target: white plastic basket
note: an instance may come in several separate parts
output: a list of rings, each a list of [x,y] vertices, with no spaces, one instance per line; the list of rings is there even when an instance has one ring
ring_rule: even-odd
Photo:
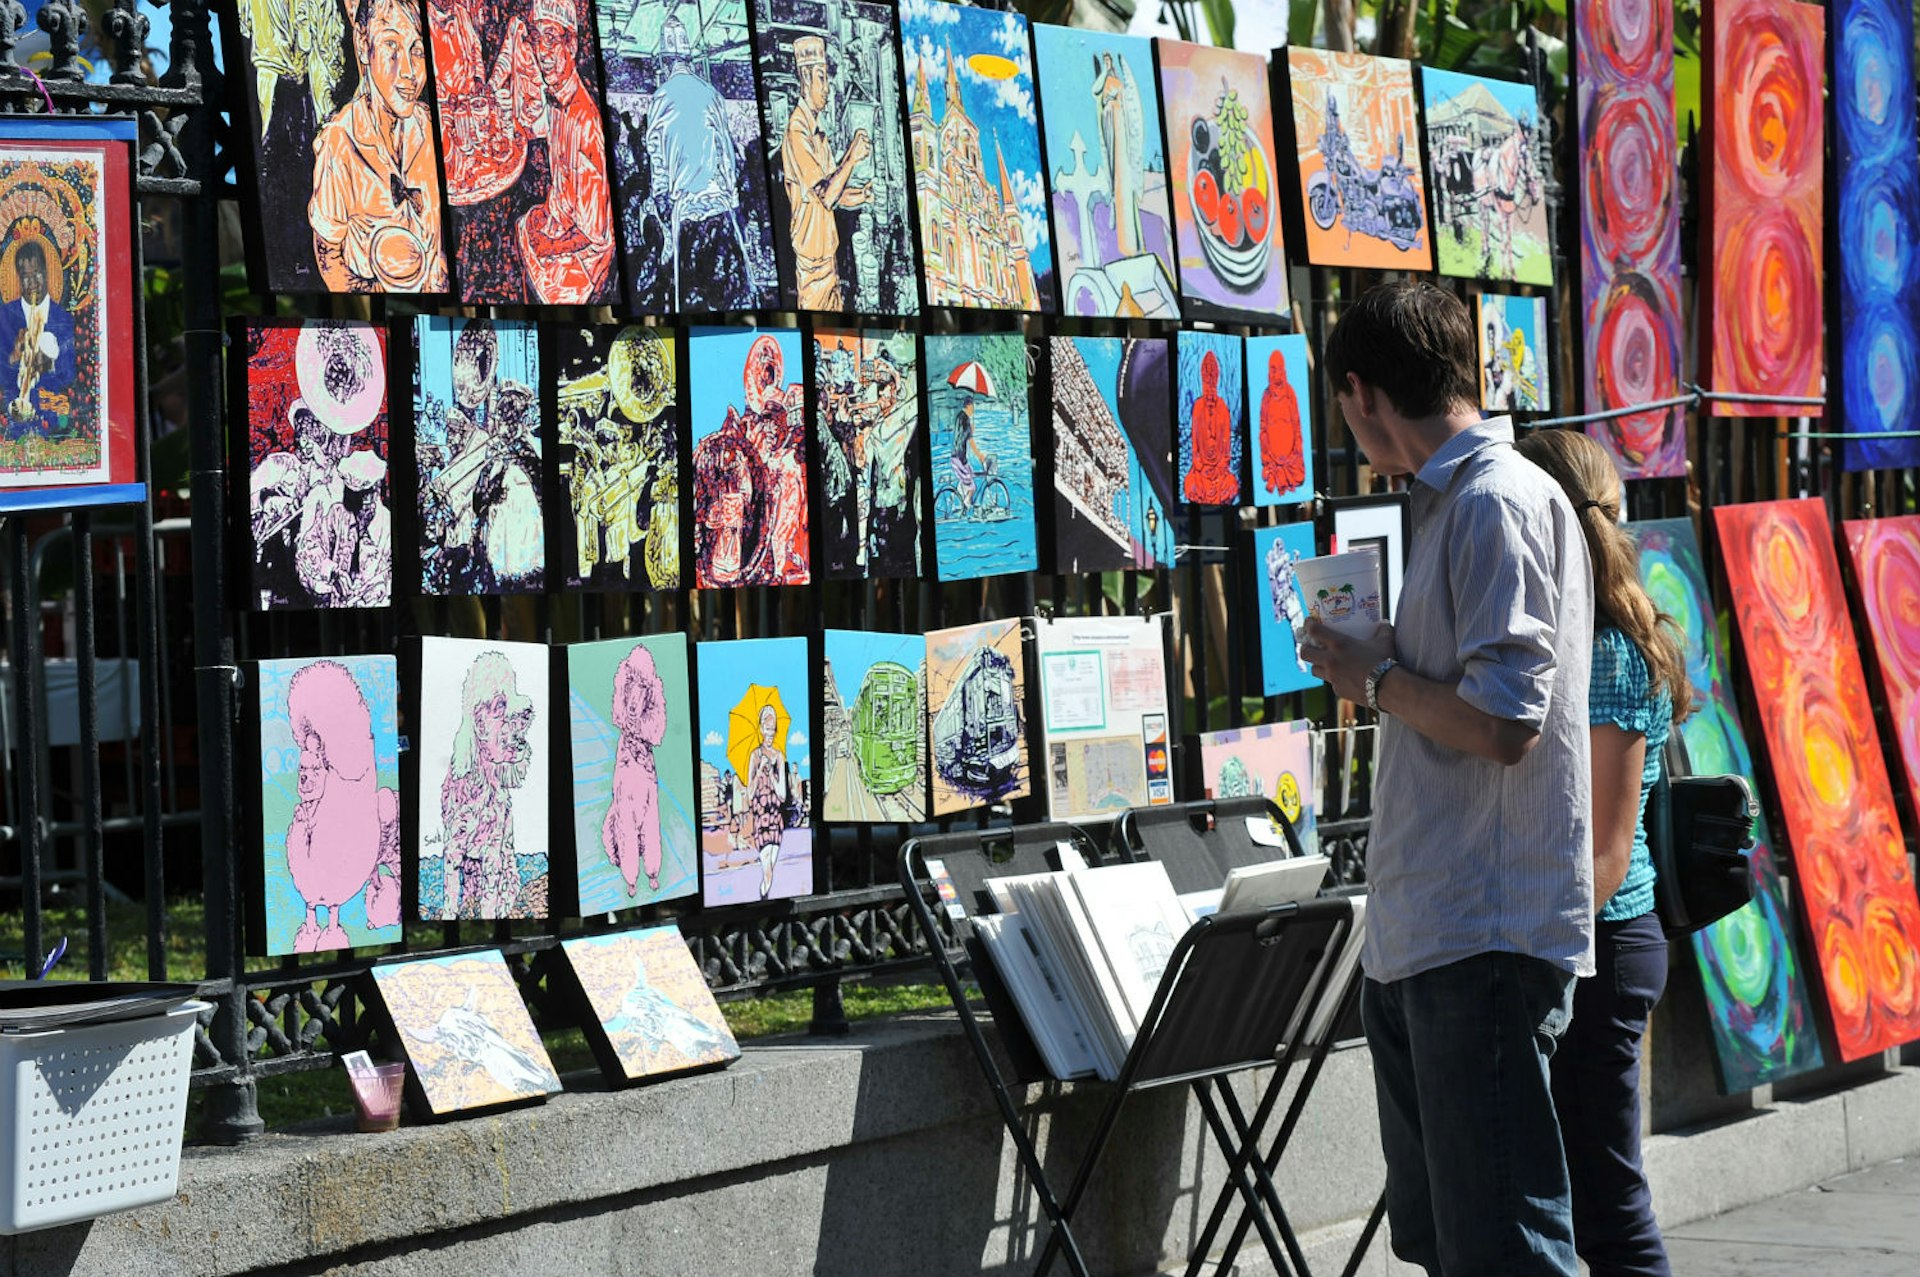
[[[0,1035],[0,1120],[6,1121],[5,1150],[0,1155],[0,1234],[12,1234],[63,1224],[167,1200],[177,1188],[196,1017],[207,1004],[192,1000],[163,1015],[39,1032]]]

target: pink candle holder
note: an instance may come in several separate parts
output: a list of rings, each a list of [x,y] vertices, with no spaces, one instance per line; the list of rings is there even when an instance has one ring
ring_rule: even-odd
[[[375,1065],[370,1073],[348,1073],[357,1112],[357,1130],[364,1132],[395,1130],[400,1123],[400,1111],[407,1065],[403,1063],[384,1063]]]

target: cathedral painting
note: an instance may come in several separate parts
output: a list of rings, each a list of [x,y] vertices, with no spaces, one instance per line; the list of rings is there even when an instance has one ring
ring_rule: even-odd
[[[1050,160],[1051,207],[1062,289],[1061,313],[1077,317],[1179,319],[1180,313],[1173,262],[1173,227],[1151,44],[1147,38],[1036,24],[1034,38],[1046,144]]]
[[[1054,272],[1041,161],[1027,20],[1022,15],[965,7],[942,0],[902,0],[901,25],[909,88],[909,138],[918,199],[926,299],[929,306],[1041,311],[1054,309]]]

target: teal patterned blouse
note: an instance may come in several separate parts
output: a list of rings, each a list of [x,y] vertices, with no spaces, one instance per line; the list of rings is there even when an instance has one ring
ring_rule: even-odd
[[[1649,668],[1638,647],[1619,629],[1609,626],[1597,631],[1590,678],[1589,715],[1590,725],[1610,724],[1628,732],[1645,735],[1646,743],[1639,806],[1629,867],[1622,884],[1596,915],[1603,921],[1626,921],[1641,916],[1653,908],[1655,871],[1650,855],[1645,823],[1648,796],[1662,774],[1664,749],[1672,724],[1671,696],[1664,686],[1651,689]]]

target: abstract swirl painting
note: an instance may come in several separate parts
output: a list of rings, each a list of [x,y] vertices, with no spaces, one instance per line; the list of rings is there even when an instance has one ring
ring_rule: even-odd
[[[1825,10],[1790,0],[1708,0],[1707,86],[1703,97],[1712,156],[1706,202],[1712,247],[1710,277],[1703,292],[1710,346],[1709,389],[1739,398],[1714,401],[1712,412],[1724,416],[1809,415],[1806,408],[1774,401],[1770,396],[1817,397],[1822,394],[1823,76]]]
[[[1575,6],[1583,324],[1582,379],[1584,412],[1604,412],[1677,397],[1682,369],[1680,290],[1680,195],[1673,99],[1672,0],[1577,0]],[[1624,478],[1668,477],[1685,473],[1684,408],[1673,406],[1595,422],[1588,432],[1609,450]]]
[[[1839,288],[1836,414],[1848,439],[1843,450],[1846,470],[1920,466],[1920,438],[1887,439],[1874,436],[1911,429],[1920,392],[1920,153],[1916,155],[1912,10],[1891,0],[1834,0],[1835,81],[1834,94],[1837,249],[1844,287]]]
[[[1843,522],[1842,527],[1850,551],[1885,694],[1886,707],[1900,749],[1910,794],[1916,809],[1920,811],[1920,515],[1897,518]]]
[[[1808,499],[1718,507],[1714,513],[1753,690],[1763,714],[1775,785],[1794,854],[1798,894],[1807,916],[1840,1056],[1850,1062],[1920,1037],[1920,910],[1843,592],[1824,501]]]
[[[1791,923],[1766,821],[1762,815],[1749,861],[1754,890],[1754,902],[1690,937],[1706,999],[1722,1093],[1734,1094],[1821,1066],[1823,1061],[1799,947]],[[1691,771],[1697,774],[1737,774],[1753,782],[1753,764],[1735,703],[1699,547],[1690,519],[1635,523],[1629,527],[1641,550],[1641,577],[1658,608],[1676,620],[1685,644],[1689,679],[1696,690],[1699,707],[1679,728]]]

